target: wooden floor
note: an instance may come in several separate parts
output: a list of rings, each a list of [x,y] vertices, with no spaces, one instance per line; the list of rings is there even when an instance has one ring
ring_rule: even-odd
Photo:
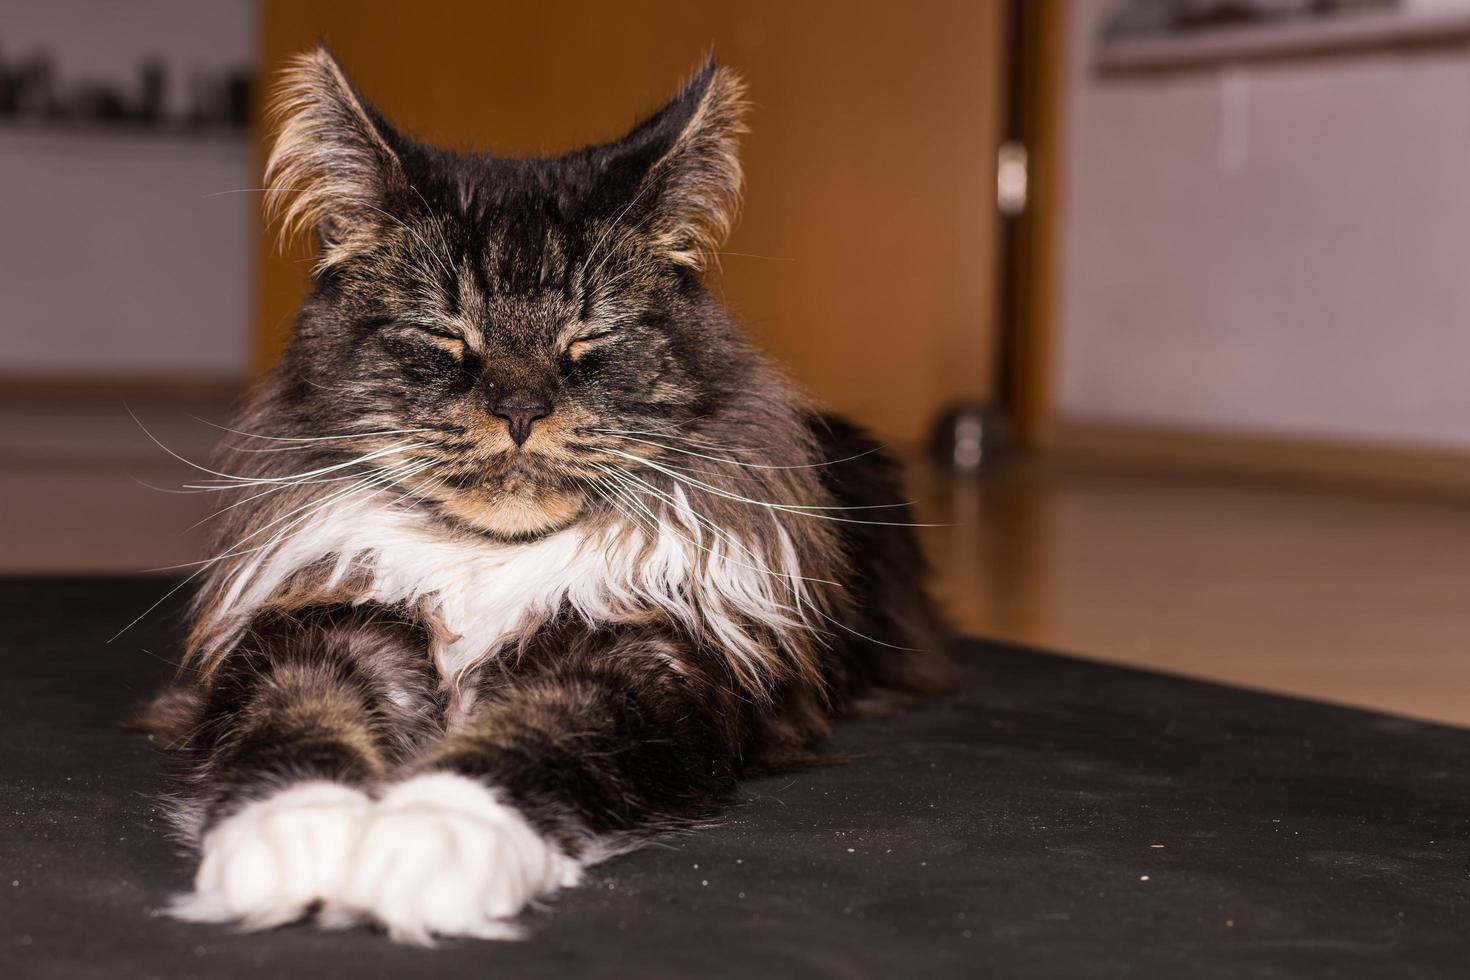
[[[1122,663],[1460,724],[1470,724],[1470,501],[1365,495],[1159,473],[1032,464],[1014,466],[993,477],[960,481],[922,469],[914,480],[926,519],[952,524],[924,530],[941,592],[956,625],[965,632]]]
[[[1470,725],[1470,502],[1304,490],[1207,478],[1032,463],[1013,465],[996,476],[963,480],[916,466],[914,486],[926,520],[945,524],[923,532],[937,571],[937,584],[956,624],[965,632],[1122,663]],[[114,405],[106,411],[68,415],[0,412],[0,573],[118,572],[179,564],[200,558],[205,528],[190,528],[217,506],[206,496],[170,494],[146,486],[175,487],[196,475],[161,451]],[[138,409],[139,416],[167,446],[202,460],[219,432],[189,416],[224,416],[224,405],[187,412],[168,406]]]

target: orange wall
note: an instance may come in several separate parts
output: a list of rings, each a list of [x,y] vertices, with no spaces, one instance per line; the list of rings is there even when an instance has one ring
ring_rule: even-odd
[[[422,139],[509,154],[553,153],[614,136],[663,102],[708,50],[746,75],[755,105],[745,149],[747,192],[744,217],[724,256],[719,288],[754,336],[828,405],[857,416],[893,439],[917,439],[946,401],[992,394],[996,246],[992,187],[1001,75],[1002,5],[996,0],[938,0],[907,4],[822,1],[690,4],[651,0],[616,3],[448,2],[413,4],[373,0],[265,0],[262,57],[267,72],[320,37],[327,41],[369,100],[406,131]],[[263,241],[259,347],[262,365],[278,350],[305,285],[306,258],[281,258]]]

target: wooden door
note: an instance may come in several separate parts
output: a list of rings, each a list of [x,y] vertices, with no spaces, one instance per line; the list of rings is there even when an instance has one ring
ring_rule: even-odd
[[[369,99],[406,132],[429,141],[514,155],[554,153],[613,137],[668,97],[708,50],[746,75],[755,106],[745,147],[747,190],[743,218],[723,257],[717,286],[754,337],[829,407],[851,414],[898,443],[919,439],[941,406],[958,399],[987,399],[994,395],[997,273],[994,161],[1000,126],[1004,5],[1000,0],[929,0],[913,3],[768,0],[704,3],[640,0],[628,2],[444,2],[406,4],[392,0],[264,0],[261,62],[270,73],[289,55],[324,38]],[[260,360],[263,366],[278,351],[305,285],[306,259],[281,256],[261,242]]]

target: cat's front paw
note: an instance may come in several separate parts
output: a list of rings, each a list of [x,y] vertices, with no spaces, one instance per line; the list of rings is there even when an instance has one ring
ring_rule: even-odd
[[[249,930],[269,928],[302,918],[314,905],[331,900],[346,882],[351,861],[372,804],[364,792],[329,781],[301,782],[262,800],[250,803],[211,829],[203,838],[201,860],[192,893],[178,897],[168,909],[176,917],[192,921],[234,922]]]
[[[429,944],[436,937],[515,938],[518,932],[508,920],[535,899],[578,881],[581,866],[528,824],[516,809],[500,801],[493,791],[470,779],[445,772],[415,777],[395,786],[377,803],[359,841],[349,879],[339,899],[326,905],[322,922],[342,925],[364,917],[384,926],[396,941]]]

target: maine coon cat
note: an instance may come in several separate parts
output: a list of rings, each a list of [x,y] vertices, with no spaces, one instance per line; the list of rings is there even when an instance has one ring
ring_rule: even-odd
[[[324,924],[377,923],[399,940],[513,935],[510,919],[529,902],[576,883],[583,867],[714,814],[744,774],[803,763],[835,715],[892,707],[941,687],[946,675],[939,632],[893,463],[855,427],[817,412],[744,338],[703,282],[734,219],[741,179],[736,147],[745,107],[739,79],[708,63],[671,102],[618,141],[551,159],[511,159],[438,150],[405,137],[365,102],[324,49],[295,60],[278,91],[266,203],[288,234],[315,233],[320,250],[312,287],[281,362],[250,397],[213,471],[226,501],[216,557],[205,565],[181,678],[147,717],[188,759],[177,815],[201,853],[194,889],[174,906],[182,917],[262,928],[314,915]]]

